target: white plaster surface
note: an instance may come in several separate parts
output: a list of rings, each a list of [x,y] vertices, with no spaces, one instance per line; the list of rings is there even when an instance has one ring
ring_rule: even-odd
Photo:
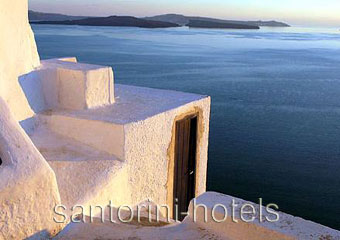
[[[58,183],[61,199],[61,203],[70,209],[77,204],[83,205],[88,213],[90,204],[101,204],[106,205],[111,201],[116,204],[122,204],[127,200],[126,193],[129,189],[123,184],[127,182],[127,172],[124,167],[125,165],[115,156],[81,143],[73,139],[58,134],[51,131],[41,123],[31,136],[33,142],[48,162],[51,167],[55,172]]]
[[[66,109],[88,109],[111,104],[114,103],[113,80],[113,73],[111,67],[106,67],[94,65],[60,61],[62,62],[61,66],[57,70],[59,84],[58,92],[59,102],[59,107]]]
[[[0,156],[4,163],[0,167],[0,239],[22,239],[34,235],[38,238],[44,238],[51,233],[56,233],[62,228],[53,221],[53,206],[60,203],[58,188],[54,172],[52,170],[12,115],[4,102],[0,97]]]
[[[104,152],[114,155],[118,158],[122,160],[124,159],[124,126],[100,121],[90,120],[68,116],[67,116],[52,112],[48,112],[45,114],[39,114],[38,116],[40,124],[45,124],[50,129],[59,134],[67,137],[87,145]]]
[[[115,95],[116,99],[114,104],[110,106],[101,107],[94,109],[74,111],[59,111],[58,114],[80,118],[95,120],[119,124],[124,124],[141,121],[156,115],[182,106],[183,105],[206,98],[207,96],[168,90],[164,90],[141,87],[132,86],[119,84],[115,84]]]
[[[237,240],[291,240],[295,239],[300,240],[336,240],[340,239],[340,232],[312,222],[280,212],[280,221],[272,223],[266,221],[262,223],[257,222],[249,223],[242,222],[240,218],[240,207],[244,204],[250,204],[254,206],[257,211],[257,218],[259,211],[259,205],[223,194],[211,192],[207,192],[197,198],[197,205],[202,204],[207,207],[208,223],[204,222],[202,207],[198,208],[195,222],[193,218],[193,202],[191,202],[189,214],[182,223],[173,223],[166,226],[150,227],[146,227],[139,223],[133,222],[128,224],[120,223],[112,223],[106,220],[103,224],[98,218],[94,223],[89,223],[88,217],[85,223],[70,224],[55,238],[56,240],[71,239],[139,239],[143,240],[152,239],[214,239]],[[224,222],[218,223],[211,220],[211,210],[218,204],[222,204],[229,210],[228,214],[229,218]],[[235,219],[239,222],[235,223],[230,220],[232,199],[239,206],[235,208]],[[214,217],[219,220],[223,219],[224,211],[222,208],[216,208]]]
[[[206,240],[228,240],[227,237],[220,236],[215,233],[192,223],[175,224],[165,227],[142,227],[138,225],[104,223],[100,223],[98,220],[94,223],[71,224],[61,233],[54,240],[62,240],[77,239],[81,240],[114,239],[128,239],[149,240],[153,239],[162,240],[195,240],[199,239]]]
[[[62,58],[41,61],[41,65],[33,70],[26,74],[22,74],[18,79],[23,96],[26,97],[27,104],[30,109],[30,114],[26,118],[20,119],[24,121],[38,113],[48,110],[63,109],[82,109],[95,108],[101,106],[109,105],[114,103],[114,81],[112,68],[103,66],[88,64],[77,63],[76,58]],[[21,124],[26,129],[27,125]]]
[[[56,110],[39,115],[40,124],[45,123],[48,128],[57,133],[75,140],[109,154],[113,154],[126,163],[128,190],[125,194],[129,196],[130,202],[125,204],[137,204],[145,199],[149,199],[160,204],[169,204],[168,183],[173,176],[168,176],[170,166],[169,151],[173,135],[174,126],[176,117],[200,109],[202,122],[202,135],[199,142],[197,160],[199,164],[196,181],[196,192],[197,196],[205,191],[206,184],[207,159],[210,107],[210,97],[174,91],[161,90],[123,85],[116,85],[116,104],[99,108],[78,111],[74,110]]]
[[[56,174],[62,203],[69,208],[77,204],[88,205],[107,204],[111,200],[115,205],[124,204],[134,205],[145,200],[150,199],[160,204],[169,204],[169,177],[170,160],[169,150],[173,136],[174,124],[177,117],[200,109],[203,126],[202,134],[198,147],[199,151],[197,161],[201,164],[197,173],[197,195],[205,191],[210,105],[210,98],[203,96],[178,92],[119,85],[115,88],[119,95],[116,104],[95,109],[81,111],[67,110],[60,110],[46,111],[37,115],[30,136],[34,143],[48,162]]]
[[[21,76],[31,72],[34,68],[39,66],[40,62],[33,34],[28,21],[28,2],[23,0],[0,0],[0,27],[1,31],[0,40],[0,156],[4,163],[0,167],[0,239],[24,239],[33,235],[38,238],[46,239],[47,235],[58,232],[62,227],[53,222],[53,206],[60,202],[59,194],[56,179],[54,173],[18,123],[34,116],[34,112],[31,108],[19,80]],[[31,85],[29,90],[33,89],[36,85]],[[34,95],[35,91],[30,91],[30,95]]]
[[[9,1],[5,0],[0,0],[0,27],[1,31],[0,50],[0,95],[7,103],[16,120],[21,121],[33,116],[34,114],[27,101],[18,80],[18,77],[31,71],[40,64],[39,57],[36,46],[33,33],[28,22],[28,18],[27,14],[28,4],[26,0],[13,0]]]
[[[203,204],[208,207],[208,223],[205,223],[202,208],[198,208],[197,212],[197,224],[212,231],[217,233],[222,236],[226,236],[232,240],[239,240],[250,239],[254,240],[273,239],[273,240],[280,239],[319,240],[329,239],[330,240],[340,240],[340,232],[316,223],[304,219],[280,212],[279,213],[279,221],[273,222],[265,221],[259,222],[260,205],[230,196],[213,192],[206,192],[197,198],[196,205]],[[211,220],[211,210],[218,204],[222,204],[228,208],[228,220],[222,223],[217,223]],[[255,217],[257,219],[250,223],[243,222],[240,217],[240,209],[245,204],[250,204],[255,207],[256,212]],[[223,219],[224,215],[224,210],[220,207],[215,208],[215,217],[219,220]],[[231,206],[233,199],[237,205],[235,208],[235,218],[239,223],[234,223],[231,218],[232,210]],[[193,221],[193,201],[192,201],[189,208],[189,215],[184,221]],[[262,206],[262,212],[265,213],[265,207]],[[252,215],[246,219],[250,219]]]
[[[29,101],[32,107],[36,108],[37,102],[43,102],[44,110],[51,109],[85,109],[108,105],[114,103],[114,81],[112,68],[103,66],[89,64],[77,63],[76,58],[63,58],[59,59],[53,59],[41,61],[41,65],[22,79],[21,82],[25,83],[30,82],[23,87],[27,97],[31,97],[32,94],[27,94],[25,90],[26,89],[33,84],[39,86],[35,92],[41,94],[40,98],[37,97]],[[41,111],[35,111],[36,113]]]
[[[125,158],[129,167],[129,182],[131,185],[131,198],[134,203],[140,202],[148,198],[157,203],[162,204],[169,204],[171,207],[168,191],[172,186],[168,185],[172,180],[173,176],[168,175],[169,171],[174,171],[169,164],[170,162],[169,150],[174,131],[175,119],[179,116],[194,112],[198,109],[201,110],[201,114],[202,124],[201,129],[202,135],[198,144],[197,160],[198,164],[196,175],[196,192],[197,196],[205,191],[206,187],[206,181],[208,146],[209,123],[210,111],[210,97],[178,92],[132,87],[119,86],[122,96],[121,102],[124,102],[124,96],[128,96],[131,98],[130,105],[135,101],[139,103],[133,107],[134,112],[129,114],[129,110],[123,110],[124,114],[135,117],[134,119],[128,118],[131,122],[125,125],[124,129],[125,133]],[[125,104],[129,104],[128,100]]]

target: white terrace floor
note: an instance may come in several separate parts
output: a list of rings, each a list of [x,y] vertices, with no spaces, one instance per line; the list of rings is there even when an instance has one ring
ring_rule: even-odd
[[[83,240],[130,240],[172,240],[176,239],[181,240],[228,240],[227,236],[222,236],[191,222],[190,220],[189,220],[179,224],[174,224],[163,227],[143,227],[139,225],[127,224],[121,224],[103,223],[99,222],[95,223],[91,223],[71,224],[62,231],[54,240],[68,240],[72,239]]]

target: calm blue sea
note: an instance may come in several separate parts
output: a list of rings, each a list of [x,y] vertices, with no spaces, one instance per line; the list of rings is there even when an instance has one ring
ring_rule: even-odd
[[[266,203],[273,202],[279,205],[280,210],[336,228],[340,228],[340,31],[336,29],[272,28],[264,28],[260,30],[214,30],[179,28],[171,29],[150,29],[72,26],[32,25],[42,59],[69,56],[77,56],[78,61],[113,66],[115,73],[115,82],[120,83],[190,92],[212,96],[212,103],[208,182],[208,190],[217,191],[254,201],[261,197]]]

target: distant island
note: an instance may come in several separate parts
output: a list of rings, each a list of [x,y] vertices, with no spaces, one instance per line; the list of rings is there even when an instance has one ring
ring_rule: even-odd
[[[227,23],[216,22],[197,20],[190,20],[188,24],[184,25],[193,28],[216,28],[225,29],[223,28],[230,29],[260,29],[260,27],[258,26],[247,25],[243,24]]]
[[[125,27],[129,27],[152,28],[160,28],[179,27],[179,25],[174,23],[157,21],[154,21],[143,19],[127,16],[112,16],[108,17],[91,17],[83,19],[76,20],[54,21],[35,21],[30,23],[37,24],[46,24],[69,25],[73,25],[96,26],[109,26],[118,27],[116,26]]]
[[[28,12],[30,23],[35,24],[46,24],[69,25],[103,26],[111,26],[150,28],[159,28],[180,27],[185,26],[193,28],[209,28],[232,29],[258,29],[262,26],[275,27],[289,27],[289,25],[285,23],[274,21],[246,21],[224,20],[212,18],[200,17],[191,17],[175,14],[168,14],[142,18],[138,18],[131,16],[120,16],[98,17],[74,16],[70,16],[61,14],[36,12],[31,10]]]
[[[266,26],[267,27],[289,27],[291,26],[285,23],[276,21],[243,21],[229,20],[225,20],[213,18],[201,17],[197,17],[187,16],[176,14],[163,14],[165,15],[160,15],[151,17],[147,17],[144,19],[151,20],[162,21],[175,23],[182,26],[187,26],[190,22],[191,21],[200,21],[213,22],[231,24],[239,24],[241,25],[262,27]]]

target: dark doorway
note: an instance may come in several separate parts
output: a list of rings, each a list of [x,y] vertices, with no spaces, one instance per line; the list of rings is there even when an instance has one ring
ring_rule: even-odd
[[[191,115],[176,122],[176,137],[175,148],[174,181],[174,198],[173,217],[178,220],[183,220],[186,215],[181,213],[186,213],[190,202],[195,196],[196,163],[197,127],[197,115]]]

